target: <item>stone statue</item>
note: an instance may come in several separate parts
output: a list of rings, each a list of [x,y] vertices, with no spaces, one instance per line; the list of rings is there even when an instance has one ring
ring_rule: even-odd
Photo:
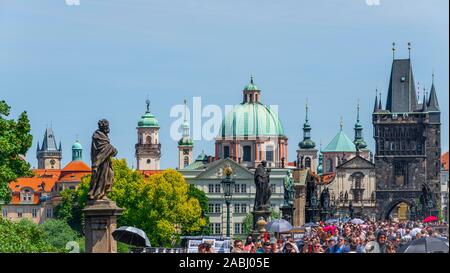
[[[349,217],[353,219],[354,217],[354,210],[353,205],[351,200],[349,203]]]
[[[266,161],[262,161],[258,166],[255,171],[254,180],[256,187],[255,206],[254,204],[255,211],[268,211],[270,206],[269,201],[271,195],[269,175],[270,171],[266,169],[267,163]]]
[[[326,188],[322,191],[320,198],[321,207],[326,210],[327,209],[329,208],[329,201],[330,197],[329,190],[330,189]]]
[[[421,194],[420,200],[422,207],[424,211],[430,209],[434,208],[434,203],[432,193],[428,186],[425,184],[423,184],[422,189],[422,196]]]
[[[290,170],[288,170],[288,175],[285,177],[284,182],[284,206],[293,205],[294,196],[295,192],[294,188],[292,171]]]
[[[92,167],[92,174],[89,192],[88,193],[88,200],[107,200],[107,194],[111,191],[114,177],[114,172],[112,166],[111,157],[116,156],[117,150],[110,143],[108,135],[110,131],[109,126],[109,122],[105,119],[103,119],[98,122],[99,129],[95,131],[92,137],[91,155]]]

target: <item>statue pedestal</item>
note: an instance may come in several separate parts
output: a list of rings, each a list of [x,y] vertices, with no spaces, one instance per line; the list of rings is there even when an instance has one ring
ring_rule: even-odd
[[[295,208],[293,206],[289,206],[290,205],[286,206],[282,206],[280,209],[282,213],[282,219],[286,220],[287,221],[288,221],[292,226],[294,221],[293,220],[294,212]]]
[[[263,211],[254,211],[252,212],[253,216],[253,229],[252,233],[254,236],[261,235],[262,233],[259,229],[257,224],[258,220],[262,217],[266,222],[269,222],[270,212],[265,210]]]
[[[97,200],[93,201],[88,201],[86,208],[83,210],[85,217],[85,253],[117,253],[117,242],[112,238],[112,233],[116,228],[117,217],[122,214],[123,209],[117,207],[115,201],[105,200]]]

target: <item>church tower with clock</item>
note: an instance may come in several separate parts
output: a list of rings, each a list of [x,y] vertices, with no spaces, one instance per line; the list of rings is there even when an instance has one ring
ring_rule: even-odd
[[[150,111],[150,101],[148,100],[146,101],[147,109],[145,114],[141,116],[137,126],[138,142],[135,146],[135,154],[137,161],[137,170],[160,170],[161,146],[159,142],[159,129],[160,127],[158,121],[155,117]]]
[[[37,142],[37,151],[38,169],[61,169],[61,162],[62,156],[61,141],[58,148],[55,137],[52,128],[47,128],[45,132],[43,141],[41,146]]]

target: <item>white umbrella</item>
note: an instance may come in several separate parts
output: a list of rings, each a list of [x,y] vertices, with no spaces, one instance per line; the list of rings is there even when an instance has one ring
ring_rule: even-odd
[[[352,224],[363,224],[364,222],[364,220],[357,218],[353,219],[351,221]]]
[[[410,233],[411,236],[414,237],[415,237],[417,233],[420,233],[422,229],[421,228],[417,228],[417,227],[413,229],[412,229]]]

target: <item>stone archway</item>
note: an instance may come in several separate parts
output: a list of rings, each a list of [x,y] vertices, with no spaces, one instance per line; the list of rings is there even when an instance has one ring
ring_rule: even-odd
[[[381,215],[382,220],[390,219],[389,218],[389,217],[391,213],[398,205],[402,203],[406,203],[408,205],[408,209],[411,205],[411,200],[409,200],[404,198],[400,198],[392,201],[386,206],[385,207],[382,212]]]

